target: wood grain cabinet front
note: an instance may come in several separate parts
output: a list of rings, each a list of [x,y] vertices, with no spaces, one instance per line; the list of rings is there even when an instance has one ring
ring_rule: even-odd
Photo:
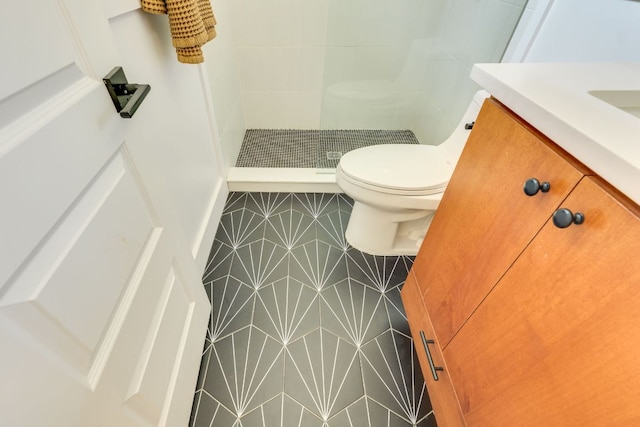
[[[553,211],[575,186],[587,170],[576,161],[553,147],[551,142],[494,100],[488,99],[483,106],[421,248],[414,267],[436,333],[444,349],[453,336],[539,230]],[[523,190],[524,183],[531,178],[551,184],[549,191],[527,196]]]
[[[640,208],[495,100],[486,100],[402,292],[403,300],[438,424],[445,426],[640,425],[640,273]],[[433,334],[432,359],[442,368],[447,387],[430,385],[431,369],[421,343],[420,330]],[[570,220],[576,212],[582,214],[585,222],[561,228],[553,222],[554,213],[562,208]],[[526,193],[522,187],[530,179]]]
[[[444,361],[439,343],[436,339],[431,322],[425,310],[414,272],[410,272],[401,292],[402,299],[409,322],[417,356],[421,367],[434,413],[438,414],[437,422],[442,426],[453,427],[464,426],[465,424],[453,386],[447,369],[444,365]],[[426,356],[428,350],[430,355]]]
[[[640,271],[638,257],[640,253],[640,219],[636,208],[625,204],[605,190],[607,185],[587,176],[561,205],[565,208],[584,214],[584,224],[558,228],[551,218],[443,352],[468,425],[491,426],[591,425],[595,426],[614,425],[625,426],[640,425]]]

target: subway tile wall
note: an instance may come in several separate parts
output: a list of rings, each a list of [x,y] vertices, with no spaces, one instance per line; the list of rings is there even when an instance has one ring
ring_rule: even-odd
[[[233,165],[241,144],[240,132],[246,128],[279,129],[411,129],[422,143],[437,144],[449,135],[477,87],[467,78],[473,62],[498,62],[527,0],[212,0],[218,21],[218,38],[204,48],[218,125],[221,133],[227,165]]]

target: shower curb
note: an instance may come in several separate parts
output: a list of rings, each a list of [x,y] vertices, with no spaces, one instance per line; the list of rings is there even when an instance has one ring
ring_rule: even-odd
[[[299,192],[322,193],[342,193],[340,187],[336,184],[335,169],[299,168],[255,168],[231,167],[228,172],[227,179],[229,191],[260,192]]]

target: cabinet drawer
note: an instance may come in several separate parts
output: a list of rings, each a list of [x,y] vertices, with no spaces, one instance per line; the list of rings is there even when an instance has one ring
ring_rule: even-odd
[[[463,426],[465,425],[459,405],[437,341],[432,344],[428,344],[433,361],[436,366],[443,367],[443,371],[436,371],[438,378],[436,382],[432,376],[431,369],[420,332],[423,332],[426,339],[434,339],[434,332],[429,317],[424,308],[417,282],[414,274],[411,270],[401,292],[404,307],[406,312],[419,361],[428,391],[429,396],[438,425],[449,427]]]

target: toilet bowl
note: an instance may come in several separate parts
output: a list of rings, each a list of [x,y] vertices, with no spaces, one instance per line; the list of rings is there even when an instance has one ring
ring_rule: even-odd
[[[490,95],[484,91],[477,91],[459,124],[449,138],[440,145],[390,144],[369,146],[351,151],[343,155],[336,169],[336,181],[342,191],[355,201],[346,231],[346,238],[350,245],[359,250],[374,255],[416,255],[466,142],[470,130],[465,129],[465,124],[474,121],[484,100]]]

